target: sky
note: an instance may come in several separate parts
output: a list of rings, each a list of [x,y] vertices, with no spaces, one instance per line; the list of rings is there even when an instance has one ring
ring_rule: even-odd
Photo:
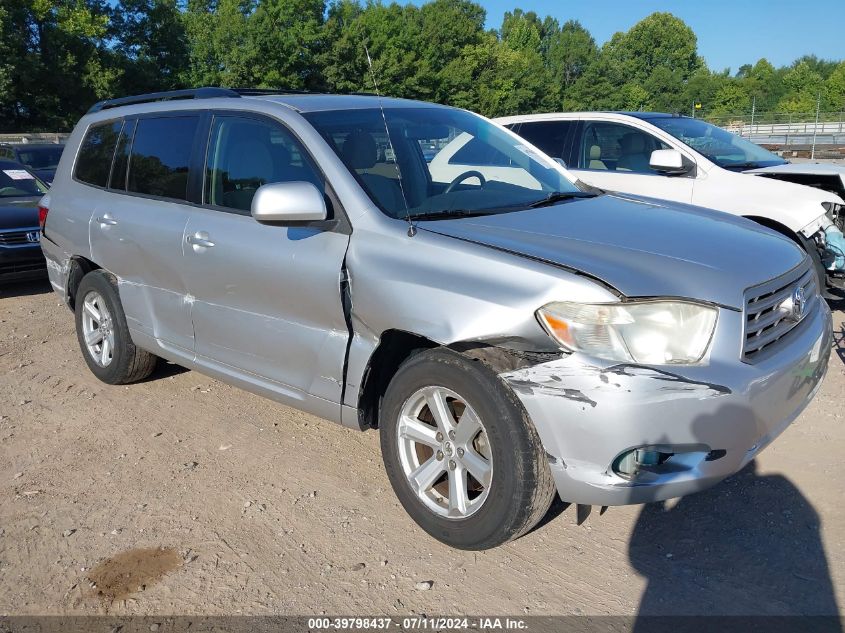
[[[763,56],[775,66],[787,65],[804,54],[814,54],[820,58],[845,59],[845,0],[718,0],[677,0],[673,2],[648,0],[477,0],[487,10],[487,28],[499,28],[505,12],[518,7],[526,11],[534,11],[542,18],[550,14],[562,23],[574,18],[588,29],[600,46],[617,31],[625,31],[647,15],[657,11],[670,12],[685,21],[698,36],[698,50],[712,70],[719,71],[730,68],[733,74],[742,64],[755,62]]]

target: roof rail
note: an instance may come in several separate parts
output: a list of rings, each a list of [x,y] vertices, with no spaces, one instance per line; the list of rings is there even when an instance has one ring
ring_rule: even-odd
[[[310,91],[301,89],[283,89],[261,88],[232,88],[231,91],[236,93],[240,96],[251,96],[274,95],[301,94],[314,94]]]
[[[238,91],[219,87],[200,87],[202,88],[158,92],[101,101],[95,104],[89,109],[88,113],[92,113],[107,109],[128,105],[179,99],[203,99],[221,97],[237,98],[241,96]]]

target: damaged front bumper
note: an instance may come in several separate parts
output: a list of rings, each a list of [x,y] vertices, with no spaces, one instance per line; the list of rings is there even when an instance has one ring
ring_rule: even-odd
[[[560,497],[567,502],[597,505],[621,505],[657,501],[701,491],[741,469],[799,415],[819,388],[827,368],[832,342],[831,315],[825,302],[818,302],[819,307],[779,342],[778,353],[752,365],[741,361],[736,333],[742,331],[742,313],[722,309],[708,364],[704,366],[662,367],[606,363],[577,354],[502,374],[528,412],[544,445]],[[635,454],[649,457],[635,472],[626,467]]]

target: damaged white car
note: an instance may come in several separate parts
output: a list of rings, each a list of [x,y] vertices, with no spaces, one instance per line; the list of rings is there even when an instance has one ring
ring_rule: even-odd
[[[845,213],[845,203],[842,198],[844,169],[835,166],[793,165],[765,149],[708,122],[684,116],[649,112],[587,112],[541,114],[503,118],[498,121],[553,157],[563,161],[574,174],[585,183],[607,190],[637,194],[710,208],[748,218],[790,237],[811,255],[818,275],[829,286],[845,288],[845,242],[842,231],[842,217]],[[460,159],[461,147],[443,148]]]

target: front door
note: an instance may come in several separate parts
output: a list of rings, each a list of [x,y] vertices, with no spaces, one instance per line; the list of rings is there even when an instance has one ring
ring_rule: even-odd
[[[658,198],[685,203],[692,202],[694,175],[667,176],[653,171],[649,165],[651,154],[656,149],[670,149],[669,145],[645,131],[622,123],[602,121],[584,121],[579,141],[575,149],[575,160],[571,169],[582,181],[602,189]]]
[[[341,272],[349,238],[348,234],[323,227],[284,227],[258,224],[250,215],[251,200],[259,186],[272,182],[309,181],[325,191],[324,179],[302,146],[284,126],[274,120],[242,114],[224,114],[213,117],[207,152],[202,208],[193,209],[186,229],[185,272],[193,304],[192,311],[197,361],[221,371],[259,378],[285,400],[297,404],[306,394],[335,404],[341,401],[342,372],[348,333],[341,302]]]

